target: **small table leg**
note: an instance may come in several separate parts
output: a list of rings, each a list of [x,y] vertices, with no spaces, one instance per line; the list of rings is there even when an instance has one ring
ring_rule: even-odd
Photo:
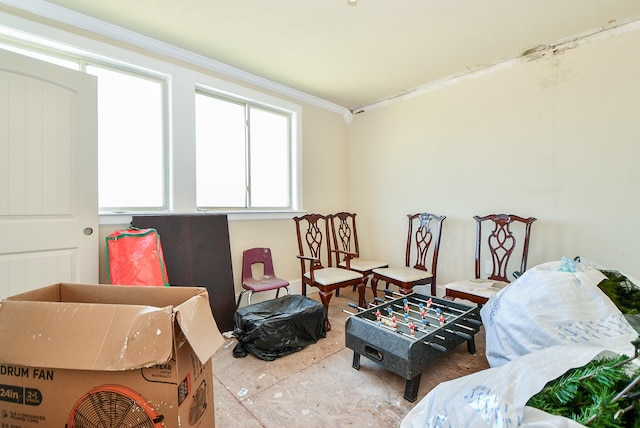
[[[406,379],[404,398],[409,401],[412,402],[416,401],[420,383],[421,378],[421,374],[417,374],[413,379]]]
[[[360,354],[355,352],[354,351],[352,366],[354,369],[359,370],[360,366]]]
[[[475,341],[474,337],[472,335],[471,339],[467,340],[467,344],[468,352],[471,354],[476,354],[476,350]]]

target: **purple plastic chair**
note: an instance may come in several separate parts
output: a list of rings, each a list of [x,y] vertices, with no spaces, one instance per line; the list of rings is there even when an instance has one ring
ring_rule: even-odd
[[[247,301],[251,306],[251,296],[256,292],[260,292],[276,290],[276,299],[281,288],[285,288],[290,296],[289,282],[275,276],[271,252],[270,248],[259,248],[247,249],[243,252],[242,275],[242,284],[243,290],[239,295],[236,307],[239,307],[242,297],[245,293],[250,292]],[[254,277],[252,267],[256,264],[263,264],[262,277]]]

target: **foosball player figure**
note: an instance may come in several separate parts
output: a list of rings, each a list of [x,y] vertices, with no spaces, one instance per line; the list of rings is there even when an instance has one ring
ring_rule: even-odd
[[[391,320],[392,321],[392,325],[394,332],[397,328],[397,319],[395,315],[394,315]]]
[[[410,332],[411,336],[415,336],[415,326],[413,322],[412,321],[409,325]]]
[[[442,313],[441,312],[440,308],[437,308],[436,311],[436,315],[438,315],[439,322],[441,326],[444,324],[445,319]]]

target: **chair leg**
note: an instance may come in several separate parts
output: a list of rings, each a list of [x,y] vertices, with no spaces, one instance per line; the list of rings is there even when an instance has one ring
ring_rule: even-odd
[[[455,300],[455,297],[448,294],[448,290],[449,289],[445,288],[445,295],[443,297],[444,300],[453,301]]]
[[[239,307],[239,305],[241,301],[242,297],[248,290],[244,289],[246,290],[244,290],[240,293],[237,301],[236,308],[237,310]]]
[[[405,295],[411,294],[413,291],[413,289],[411,288],[407,288],[399,287],[398,293]]]
[[[365,289],[366,291],[364,279],[361,283],[357,285],[358,289],[359,297],[358,302],[358,306],[362,307],[366,307],[365,294]]]
[[[435,283],[434,281],[433,283],[433,278],[429,284],[431,289],[431,295],[435,297],[437,296],[437,287]]]
[[[248,299],[248,304],[250,307],[251,303],[251,298],[254,292],[252,290],[249,294]]]
[[[371,287],[374,298],[374,303],[377,299],[377,288],[378,278],[377,278],[374,276],[371,280]]]
[[[369,281],[370,281],[372,277],[373,276],[369,275],[365,277],[365,281],[364,283],[366,288]],[[354,285],[352,290],[355,292],[357,289],[357,285]],[[337,289],[336,291],[338,291]]]
[[[333,292],[329,292],[319,291],[321,301],[325,309],[325,332],[327,332],[331,330],[331,325],[329,321],[329,304],[333,294]]]

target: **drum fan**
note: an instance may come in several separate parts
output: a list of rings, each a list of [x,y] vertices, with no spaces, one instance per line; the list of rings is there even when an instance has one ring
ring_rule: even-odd
[[[67,428],[90,428],[124,426],[147,428],[158,428],[162,426],[163,416],[158,414],[154,408],[139,394],[131,389],[121,385],[103,385],[93,389],[78,400],[69,415]]]

